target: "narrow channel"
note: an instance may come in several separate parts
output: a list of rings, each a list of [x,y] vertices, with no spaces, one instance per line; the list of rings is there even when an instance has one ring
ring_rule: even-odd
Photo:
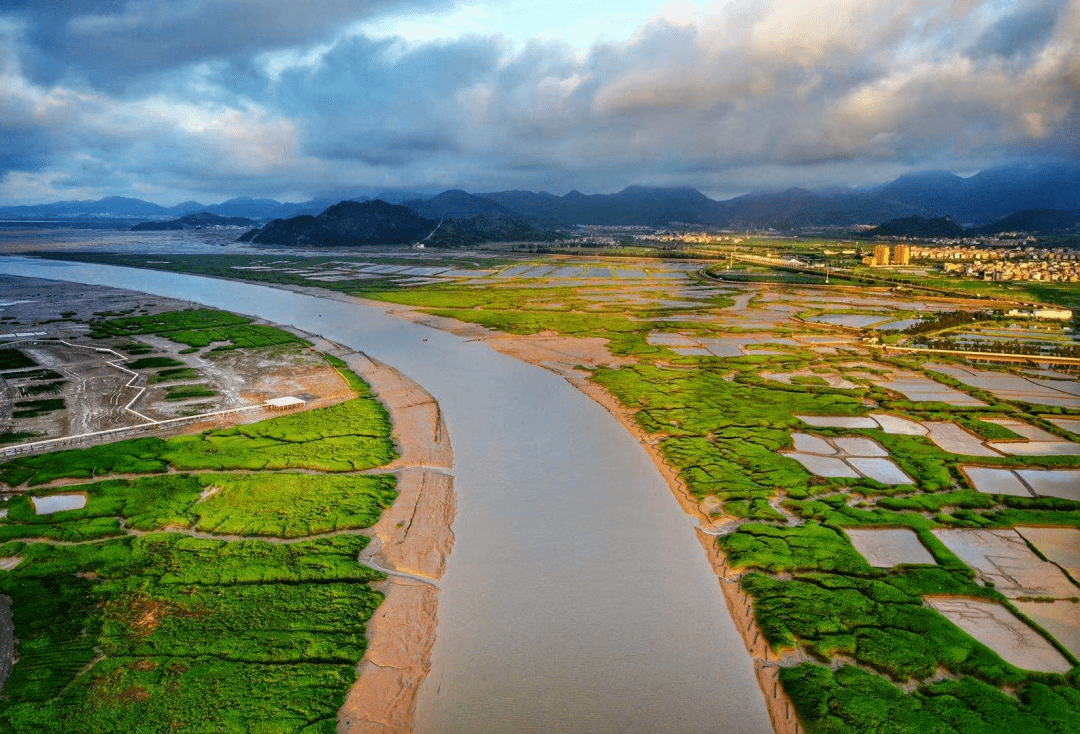
[[[726,608],[720,588],[686,516],[637,441],[604,410],[557,375],[495,352],[485,345],[389,316],[380,309],[245,283],[116,267],[1,257],[0,273],[110,286],[188,300],[299,327],[364,352],[396,368],[424,386],[440,402],[454,448],[458,504],[455,545],[441,586],[438,634],[431,673],[421,689],[416,726],[421,734],[540,732],[690,732],[758,733],[772,730],[747,652]]]

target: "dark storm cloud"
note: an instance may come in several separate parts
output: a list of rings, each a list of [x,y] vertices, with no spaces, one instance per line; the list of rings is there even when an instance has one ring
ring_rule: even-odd
[[[337,33],[331,23],[300,18],[291,29],[278,17],[227,43],[227,32],[185,48],[165,42],[165,28],[181,29],[194,18],[177,11],[136,39],[118,44],[120,59],[155,37],[165,45],[157,69],[118,95],[90,82],[41,83],[25,77],[26,44],[0,45],[0,141],[16,140],[0,197],[27,197],[65,184],[93,193],[129,193],[135,184],[212,199],[214,193],[302,191],[306,195],[359,186],[393,186],[613,190],[629,183],[690,184],[718,193],[797,183],[846,183],[897,174],[906,168],[957,167],[967,170],[1024,156],[1080,157],[1080,0],[1051,0],[1004,14],[990,0],[824,0],[816,3],[773,0],[731,5],[682,21],[653,20],[626,42],[597,43],[585,51],[557,41],[518,42],[495,34],[420,42]],[[96,37],[103,44],[136,6],[104,5],[90,14],[109,19]],[[89,78],[119,64],[115,59],[82,66],[73,52],[62,60]],[[219,20],[212,34],[244,24],[233,4],[232,16]],[[64,15],[68,35],[89,22]],[[347,12],[337,3],[326,3],[324,16]],[[214,5],[202,3],[196,16],[211,19]],[[272,58],[257,53],[276,46],[290,48]],[[317,48],[302,39],[333,38]]]
[[[1021,6],[1001,18],[983,33],[973,45],[970,54],[973,58],[981,58],[991,55],[1007,57],[1038,50],[1049,41],[1059,16],[1068,4],[1067,0],[1050,0]]]
[[[155,0],[81,0],[77,2],[47,2],[25,0],[0,6],[0,13],[25,22],[27,47],[24,65],[33,80],[48,84],[72,78],[84,80],[97,88],[121,90],[135,77],[171,70],[194,62],[224,58],[243,58],[262,51],[307,43],[331,37],[346,23],[392,11],[406,11],[446,4],[435,0],[213,0],[188,0],[184,2],[159,2]]]
[[[414,181],[450,167],[464,184],[532,186],[537,171],[547,170],[546,181],[560,187],[610,188],[643,178],[711,184],[727,168],[780,166],[792,171],[856,163],[941,164],[982,156],[988,159],[1063,151],[1078,110],[1070,75],[1077,43],[1063,23],[1039,24],[1043,54],[1006,68],[991,58],[972,58],[952,44],[966,33],[974,15],[961,3],[944,7],[912,1],[881,5],[840,1],[830,13],[810,12],[795,18],[789,6],[767,5],[750,14],[682,26],[659,21],[643,29],[631,42],[597,45],[584,56],[559,43],[534,43],[511,55],[500,38],[465,38],[454,42],[406,46],[356,39],[332,48],[315,72],[302,67],[286,74],[278,87],[287,113],[305,118],[300,127],[303,151],[320,158],[353,158],[377,168],[390,167]]]

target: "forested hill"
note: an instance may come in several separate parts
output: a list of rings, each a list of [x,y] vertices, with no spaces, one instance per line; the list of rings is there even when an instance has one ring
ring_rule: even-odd
[[[223,217],[207,212],[186,215],[177,219],[166,221],[150,221],[137,224],[132,227],[131,231],[168,231],[198,229],[203,229],[211,227],[257,227],[259,222],[245,217]]]
[[[390,204],[381,200],[363,202],[344,201],[328,208],[317,216],[303,215],[287,219],[276,219],[260,229],[254,229],[244,234],[239,240],[259,244],[272,244],[296,246],[352,246],[374,244],[401,244],[423,239],[435,229],[438,223],[422,217],[407,207]]]
[[[325,210],[317,216],[303,215],[284,220],[278,219],[259,229],[254,229],[244,234],[239,240],[259,244],[274,244],[294,246],[353,246],[422,243],[427,247],[467,247],[490,241],[552,240],[553,235],[496,209],[464,218],[441,218],[437,220],[423,217],[409,207],[390,204],[381,200],[364,202],[343,201]]]

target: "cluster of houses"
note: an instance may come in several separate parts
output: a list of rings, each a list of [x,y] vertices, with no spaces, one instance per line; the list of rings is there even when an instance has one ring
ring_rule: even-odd
[[[955,262],[945,263],[943,268],[946,273],[952,273],[985,280],[1004,281],[1080,282],[1080,259],[1073,258],[1067,259],[1037,259],[1021,261],[1009,260],[981,260],[970,262]]]

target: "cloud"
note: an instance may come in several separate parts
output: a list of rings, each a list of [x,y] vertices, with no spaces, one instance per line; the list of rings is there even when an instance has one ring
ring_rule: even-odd
[[[60,59],[69,71],[51,81],[28,71],[27,12],[0,28],[17,40],[0,54],[0,142],[16,141],[14,153],[0,159],[8,171],[0,197],[46,185],[135,191],[139,185],[177,194],[300,191],[306,195],[352,187],[381,186],[613,190],[633,182],[695,185],[719,194],[792,183],[843,183],[888,177],[909,168],[976,168],[1025,157],[1080,158],[1080,0],[1049,0],[1003,13],[993,0],[837,0],[722,3],[697,13],[671,11],[642,25],[629,41],[595,43],[587,52],[566,43],[469,34],[439,40],[368,37],[341,30],[341,17],[355,17],[342,3],[326,2],[321,19],[256,18],[249,28],[239,8],[272,6],[266,2],[233,4],[207,36],[185,44],[165,42],[156,56],[146,46],[224,8],[208,0],[148,21],[137,3],[102,3],[63,18],[55,38],[81,34],[99,44],[140,29],[118,45],[115,58],[86,63],[90,42]],[[96,82],[98,76],[145,52],[160,71],[122,88]],[[391,5],[371,3],[360,8],[372,14]]]
[[[969,52],[973,58],[981,58],[992,55],[1009,57],[1038,50],[1048,42],[1057,23],[1058,18],[1067,5],[1067,0],[1050,0],[1041,2],[1036,2],[1021,6],[997,20],[976,39]]]
[[[435,7],[444,4],[438,0],[307,0],[303,3],[289,0],[190,0],[164,3],[153,0],[82,0],[78,3],[21,1],[5,4],[9,16],[19,20],[25,28],[27,72],[37,81],[48,84],[76,79],[104,89],[121,90],[134,79],[213,59],[242,58],[264,51],[300,45],[333,36],[348,24],[388,13]]]

